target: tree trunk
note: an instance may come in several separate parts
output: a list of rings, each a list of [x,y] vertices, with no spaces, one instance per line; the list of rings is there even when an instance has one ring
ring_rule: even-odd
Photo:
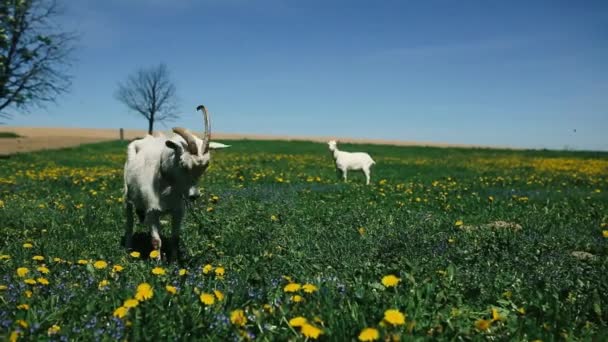
[[[153,134],[154,116],[152,115],[149,120],[149,123],[148,134],[151,135]]]

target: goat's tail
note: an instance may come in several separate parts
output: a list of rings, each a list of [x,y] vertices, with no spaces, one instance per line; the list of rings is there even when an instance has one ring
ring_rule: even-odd
[[[130,143],[127,148],[127,162],[128,162],[134,159],[138,151],[137,141],[134,141]]]

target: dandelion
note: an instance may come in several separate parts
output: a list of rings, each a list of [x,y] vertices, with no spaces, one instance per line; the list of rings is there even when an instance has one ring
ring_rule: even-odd
[[[224,297],[224,295],[221,291],[217,290],[213,290],[214,294],[218,300],[219,301],[223,301]]]
[[[77,261],[78,264],[83,265],[87,265],[88,263],[88,261],[83,259],[81,259]]]
[[[147,283],[140,283],[142,284],[138,285],[135,297],[137,300],[142,301],[150,299],[153,297],[153,289],[151,285]]]
[[[608,230],[603,230],[602,232],[602,236],[605,238],[608,238]]]
[[[0,285],[0,291],[3,291],[7,289],[8,287],[5,285]]]
[[[497,321],[502,320],[503,317],[500,316],[500,314],[496,308],[492,308],[491,312],[492,316],[492,321]]]
[[[187,274],[187,270],[185,269],[180,269],[178,274],[181,276],[185,276]]]
[[[21,267],[16,270],[18,277],[24,277],[29,273],[29,269],[25,267]]]
[[[161,267],[154,267],[156,268],[152,269],[152,274],[157,275],[165,275],[166,273],[165,269],[164,269]]]
[[[518,313],[522,315],[523,315],[527,312],[526,311],[524,307],[519,307],[517,310]]]
[[[112,268],[112,272],[118,273],[123,271],[124,269],[124,267],[120,265],[114,265]]]
[[[45,278],[44,277],[40,277],[36,279],[39,284],[45,285],[49,285],[49,281]]]
[[[308,323],[305,323],[301,328],[301,332],[305,337],[313,339],[317,339],[323,332],[322,330]]]
[[[384,320],[389,323],[395,326],[405,324],[405,322],[406,316],[398,310],[396,309],[390,309],[385,311],[384,316]]]
[[[30,285],[34,285],[36,284],[36,280],[31,278],[26,279],[24,281],[25,283]]]
[[[387,287],[394,287],[402,280],[394,275],[390,274],[383,277],[381,281],[384,286]]]
[[[239,326],[243,326],[247,323],[247,319],[242,309],[238,309],[233,311],[232,311],[230,315],[230,320],[232,324]]]
[[[202,303],[206,305],[213,305],[215,301],[215,299],[214,295],[207,293],[202,293],[199,298]]]
[[[202,270],[203,274],[207,274],[211,272],[213,270],[213,266],[209,264],[206,264],[203,268]]]
[[[364,227],[360,227],[359,229],[358,227],[358,233],[362,236],[366,233],[366,229]]]
[[[138,306],[139,302],[138,300],[134,299],[130,298],[132,299],[128,299],[123,302],[123,307],[128,309],[133,308]]]
[[[10,255],[5,254],[1,254],[3,255],[0,255],[0,260],[7,260],[11,258]]]
[[[289,320],[289,325],[293,327],[300,327],[307,323],[307,319],[301,316],[297,316]]]
[[[158,259],[160,255],[160,252],[158,250],[154,250],[150,252],[149,257],[152,259]]]
[[[274,222],[278,221],[278,217],[275,215],[271,215],[270,220]]]
[[[23,246],[23,248],[29,249],[33,248],[33,244],[31,243],[25,243],[21,246]]]
[[[462,226],[463,225],[463,221],[462,220],[458,220],[455,222],[455,226],[458,227]]]
[[[122,306],[118,308],[113,312],[113,316],[121,319],[126,316],[126,315],[128,312],[128,308]]]
[[[29,324],[25,321],[20,319],[16,321],[22,328],[27,329],[29,326]]]
[[[37,261],[43,261],[44,259],[44,257],[39,255],[36,255],[32,257],[32,260]]]
[[[291,300],[296,303],[302,302],[303,300],[303,298],[299,295],[295,295],[291,297]]]
[[[24,304],[19,304],[17,307],[17,309],[22,310],[29,310],[30,306],[28,304],[22,303]]]
[[[139,258],[141,254],[139,253],[141,252],[134,251],[130,253],[130,256],[134,258]]]
[[[33,294],[34,293],[30,290],[26,290],[25,292],[24,290],[24,293],[27,298],[31,298]]]
[[[55,257],[54,256],[53,261],[57,263],[63,262],[63,260],[61,258]]]
[[[222,267],[217,267],[214,272],[217,278],[221,279],[223,278],[225,273],[225,269]]]
[[[284,292],[291,293],[299,291],[301,287],[301,285],[297,283],[288,283],[284,288]]]
[[[477,329],[481,331],[487,331],[490,327],[492,321],[483,319],[479,319],[474,324]]]
[[[105,269],[107,266],[108,265],[106,261],[100,260],[98,261],[97,261],[92,265],[97,269]]]
[[[61,329],[60,326],[55,324],[56,325],[52,325],[47,331],[47,333],[50,337],[50,335],[54,335],[60,332]]]
[[[317,291],[318,290],[317,286],[316,286],[312,284],[307,283],[302,286],[302,290],[303,289],[305,293],[313,293]]]
[[[379,337],[379,332],[377,329],[373,328],[364,328],[360,333],[358,337],[359,341],[374,341],[378,339]]]
[[[40,272],[44,274],[48,274],[50,271],[47,267],[43,266],[40,266],[36,269]]]
[[[177,288],[173,286],[169,285],[166,285],[165,288],[167,292],[173,295],[174,294],[176,294],[177,290]]]

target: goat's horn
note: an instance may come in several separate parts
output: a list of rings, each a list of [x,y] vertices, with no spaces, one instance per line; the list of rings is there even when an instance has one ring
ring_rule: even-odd
[[[203,139],[203,153],[207,153],[209,151],[210,141],[210,134],[211,136],[210,127],[210,122],[208,113],[204,105],[198,105],[196,109],[202,111],[203,115],[204,127],[205,129]]]
[[[176,127],[172,129],[174,133],[178,134],[179,135],[185,140],[186,140],[188,147],[188,151],[190,154],[197,155],[198,153],[197,145],[195,140],[192,134],[186,129],[180,127]]]

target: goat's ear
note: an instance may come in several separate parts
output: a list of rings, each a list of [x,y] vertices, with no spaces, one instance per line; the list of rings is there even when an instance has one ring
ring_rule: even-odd
[[[182,149],[182,147],[178,144],[174,142],[171,140],[167,140],[165,143],[165,145],[169,148],[170,148],[174,150],[178,153],[181,153]]]

